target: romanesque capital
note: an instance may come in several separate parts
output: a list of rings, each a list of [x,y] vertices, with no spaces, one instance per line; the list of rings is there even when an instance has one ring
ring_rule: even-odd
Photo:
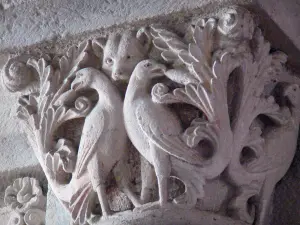
[[[87,40],[71,48],[63,55],[45,55],[40,58],[29,55],[21,55],[8,60],[2,75],[4,85],[9,91],[21,93],[17,115],[23,122],[29,141],[54,193],[70,214],[75,225],[109,224],[165,224],[264,225],[268,223],[272,205],[272,196],[275,186],[288,170],[294,157],[297,142],[300,116],[300,77],[285,65],[289,57],[283,52],[272,49],[272,44],[265,39],[259,23],[252,12],[240,7],[232,6],[215,13],[213,18],[192,17],[186,24],[184,32],[172,27],[155,24]],[[34,180],[16,180],[14,186],[29,185]],[[8,188],[8,193],[20,192],[21,188]],[[9,198],[12,205],[18,204]]]

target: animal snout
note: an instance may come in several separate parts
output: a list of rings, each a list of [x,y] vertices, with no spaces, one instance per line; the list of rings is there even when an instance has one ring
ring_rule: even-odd
[[[120,70],[116,71],[112,74],[117,77],[117,76],[121,76],[123,73],[123,71],[118,71]]]
[[[115,80],[127,80],[129,78],[125,72],[123,71],[119,71],[121,70],[114,72],[112,74],[112,78]]]

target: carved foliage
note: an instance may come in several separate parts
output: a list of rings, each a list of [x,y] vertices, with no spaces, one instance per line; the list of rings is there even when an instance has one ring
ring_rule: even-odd
[[[44,196],[37,180],[33,178],[26,177],[24,178],[19,178],[15,180],[13,184],[6,189],[5,193],[4,202],[15,212],[13,212],[9,222],[10,225],[45,225],[45,209],[46,199]]]
[[[193,25],[192,34],[193,41],[190,43],[171,32],[159,27],[153,26],[152,31],[155,47],[162,51],[161,55],[164,60],[173,66],[165,73],[168,78],[182,86],[171,90],[164,84],[156,84],[152,90],[152,98],[155,102],[164,104],[185,103],[193,105],[200,109],[206,117],[200,121],[201,126],[195,126],[194,122],[184,133],[184,139],[189,146],[195,146],[194,140],[206,139],[214,145],[215,154],[212,158],[218,159],[218,154],[224,147],[226,149],[218,162],[219,174],[228,165],[227,172],[231,181],[238,189],[236,197],[232,199],[231,205],[234,216],[249,223],[254,222],[254,207],[249,211],[248,200],[253,197],[268,199],[273,190],[263,191],[260,195],[263,182],[269,182],[273,189],[282,175],[268,179],[269,171],[286,171],[294,155],[294,151],[290,151],[288,160],[284,162],[285,166],[279,166],[275,159],[273,165],[268,154],[273,154],[280,158],[276,148],[272,151],[268,149],[269,143],[276,142],[266,133],[268,129],[277,129],[291,121],[291,114],[294,110],[285,103],[280,102],[284,94],[277,92],[282,82],[296,82],[299,86],[299,78],[294,77],[287,73],[284,67],[286,56],[281,52],[270,53],[270,45],[264,38],[259,28],[255,27],[253,17],[248,11],[237,8],[225,12],[218,21],[214,19],[200,20]],[[261,115],[267,116],[277,126],[265,128]],[[257,224],[264,224],[264,219],[267,215],[263,213],[258,215]],[[266,213],[266,204],[259,202],[258,204],[262,211]],[[201,175],[210,174],[209,170],[204,169]],[[296,119],[299,125],[299,116],[295,116],[292,120]],[[211,127],[218,127],[222,130],[211,129]],[[297,87],[294,92],[299,94]],[[194,135],[198,133],[201,138]],[[294,145],[290,148],[295,149]],[[294,132],[298,131],[297,127]]]
[[[66,55],[54,58],[46,57],[40,59],[21,57],[9,61],[5,69],[3,79],[5,85],[11,91],[22,91],[25,95],[20,98],[19,103],[18,116],[26,122],[30,141],[53,189],[61,200],[70,204],[69,209],[75,222],[85,224],[91,213],[90,203],[91,183],[84,172],[81,178],[81,165],[86,170],[86,161],[91,161],[105,173],[96,176],[106,177],[114,165],[104,165],[105,163],[118,161],[122,150],[111,151],[106,157],[115,156],[102,162],[99,157],[94,162],[89,154],[97,143],[90,141],[91,137],[97,138],[107,145],[102,135],[120,128],[118,136],[113,139],[121,141],[122,126],[114,127],[103,131],[102,127],[110,125],[111,112],[122,104],[114,104],[119,101],[113,87],[109,90],[111,84],[103,73],[95,70],[100,68],[114,80],[128,80],[132,72],[130,83],[125,95],[125,104],[129,105],[123,116],[130,118],[125,124],[132,142],[137,146],[144,141],[156,151],[158,161],[153,163],[159,179],[160,197],[166,193],[162,189],[164,182],[156,169],[171,167],[175,172],[175,176],[185,184],[185,193],[174,199],[176,204],[194,207],[198,198],[204,198],[204,186],[207,179],[217,179],[225,173],[228,181],[237,191],[228,206],[228,215],[251,224],[257,214],[256,225],[264,224],[271,194],[275,185],[281,178],[289,166],[294,155],[295,146],[291,144],[284,162],[279,163],[283,153],[278,146],[285,144],[282,140],[276,140],[275,135],[282,135],[292,142],[296,142],[299,123],[299,78],[293,75],[284,67],[288,57],[282,52],[271,52],[270,43],[265,40],[251,13],[245,9],[234,7],[223,11],[217,18],[200,19],[190,26],[191,34],[184,37],[157,25],[152,25],[149,30],[144,28],[137,32],[128,31],[121,35],[113,34],[107,39],[95,39],[70,48]],[[83,137],[78,155],[75,142],[55,135],[58,129],[67,121],[87,117]],[[177,103],[191,105],[201,112],[201,116],[194,118],[186,128],[182,130],[179,119],[170,108]],[[147,57],[152,41],[155,49],[161,51],[159,59],[167,65],[159,65],[153,60],[138,62]],[[93,87],[101,93],[98,97],[101,101],[96,109],[95,99],[84,94],[81,89]],[[145,92],[143,102],[136,106],[133,96],[138,87],[144,90],[151,89],[151,96]],[[104,189],[96,189],[102,208],[107,208]],[[149,80],[155,77],[165,75],[167,80],[153,85]],[[99,106],[110,99],[113,104],[104,104],[104,108],[108,107],[110,114]],[[136,140],[136,129],[142,129],[138,134],[145,134],[140,140]],[[253,198],[258,199],[257,207],[259,211],[255,211],[255,205],[250,203]],[[154,118],[155,110],[166,112],[164,115],[158,114]],[[127,115],[135,107],[132,118]],[[145,148],[137,148],[143,154]],[[98,125],[98,129],[94,129],[94,123]],[[145,105],[151,107],[144,110]],[[93,131],[89,136],[88,131]],[[77,157],[81,158],[79,163]]]
[[[30,80],[35,83],[35,88],[31,89],[22,96],[19,100],[18,117],[24,121],[26,125],[29,140],[41,165],[44,170],[49,182],[59,199],[65,201],[69,201],[75,190],[76,193],[76,187],[70,188],[63,186],[70,182],[71,175],[75,168],[77,155],[74,145],[70,140],[55,137],[57,130],[66,122],[73,119],[86,117],[92,108],[92,102],[88,97],[80,95],[70,88],[75,73],[83,67],[92,66],[97,68],[98,62],[95,56],[91,51],[91,42],[87,41],[76,47],[71,47],[68,51],[65,56],[52,58],[46,57],[41,59],[27,58],[26,65],[28,70],[33,71],[36,76],[34,80]],[[4,79],[5,84],[13,86],[11,83],[18,87],[11,91],[23,90],[22,87],[14,80]]]

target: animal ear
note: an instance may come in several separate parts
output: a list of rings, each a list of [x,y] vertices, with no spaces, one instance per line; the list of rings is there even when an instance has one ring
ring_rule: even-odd
[[[139,41],[143,47],[146,53],[147,52],[151,49],[150,48],[152,40],[152,35],[151,37],[150,31],[148,27],[144,27],[140,28],[137,32],[136,37]]]
[[[107,38],[96,38],[98,39],[93,39],[92,42],[92,47],[94,52],[97,57],[102,58],[103,52],[103,50],[106,44],[107,40]]]

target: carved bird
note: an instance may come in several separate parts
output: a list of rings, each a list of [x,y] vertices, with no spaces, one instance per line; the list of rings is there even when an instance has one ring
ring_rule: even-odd
[[[86,68],[76,72],[76,77],[70,87],[77,92],[84,89],[93,89],[97,91],[99,96],[99,99],[92,111],[86,117],[82,132],[78,153],[76,167],[73,175],[76,179],[83,175],[87,169],[93,188],[97,193],[102,210],[102,215],[107,216],[111,213],[106,194],[106,186],[105,184],[108,174],[114,166],[123,156],[126,143],[126,133],[123,120],[122,111],[123,103],[118,91],[103,73],[93,68]]]
[[[154,167],[158,182],[159,194],[160,199],[158,204],[162,207],[168,205],[168,180],[171,174],[178,177],[185,185],[187,190],[192,186],[196,186],[203,182],[203,179],[198,172],[196,177],[192,175],[191,170],[197,171],[197,166],[203,166],[207,161],[201,156],[197,150],[190,148],[181,140],[182,128],[180,121],[176,114],[170,110],[167,106],[161,104],[157,104],[152,101],[150,91],[152,78],[164,76],[165,66],[152,60],[143,60],[136,66],[130,79],[125,97],[123,110],[125,126],[129,137],[135,147]],[[195,200],[198,196],[192,196],[195,205]]]

